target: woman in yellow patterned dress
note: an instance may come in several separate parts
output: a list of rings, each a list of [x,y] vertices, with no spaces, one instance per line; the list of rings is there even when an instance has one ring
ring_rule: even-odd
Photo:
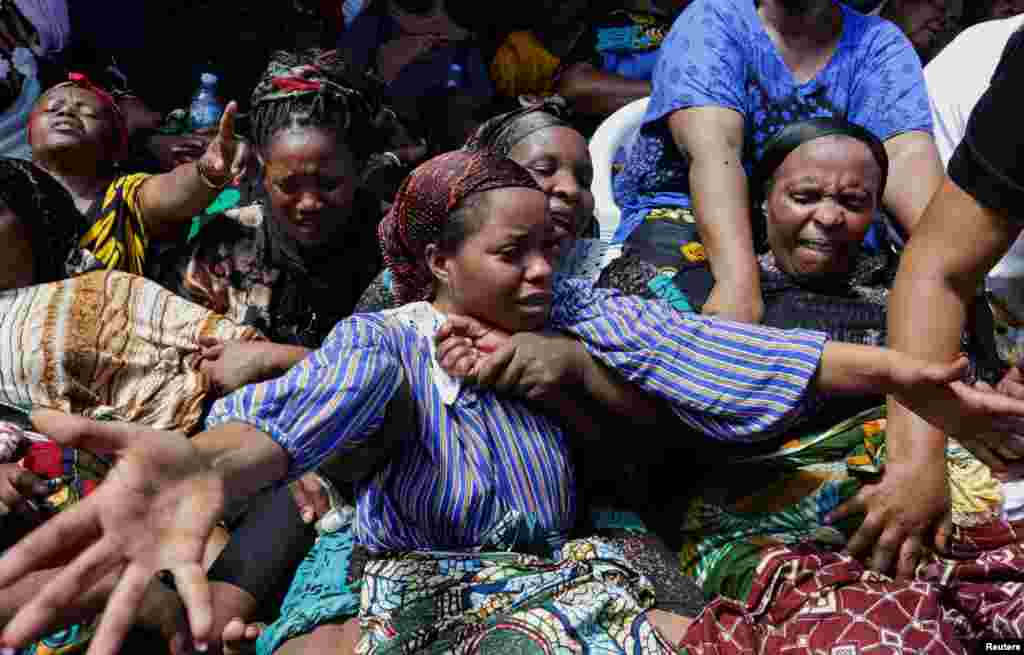
[[[74,274],[102,268],[123,270],[142,275],[146,273],[147,255],[151,242],[184,235],[192,218],[210,204],[224,186],[243,173],[249,147],[235,137],[233,124],[237,106],[232,102],[224,112],[218,133],[200,159],[161,175],[127,174],[118,168],[118,161],[126,154],[127,132],[125,120],[112,97],[82,74],[72,73],[68,80],[49,89],[37,101],[29,120],[29,138],[34,162],[53,176],[72,196],[78,209],[87,219],[86,232],[80,237],[76,259],[69,268]]]

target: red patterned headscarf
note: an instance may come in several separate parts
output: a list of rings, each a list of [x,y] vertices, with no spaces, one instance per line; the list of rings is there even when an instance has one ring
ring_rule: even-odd
[[[379,225],[378,232],[385,262],[392,274],[395,295],[401,304],[430,299],[433,291],[433,277],[426,262],[425,253],[428,244],[438,242],[451,213],[470,195],[494,189],[517,187],[541,190],[528,171],[510,159],[498,157],[486,151],[453,151],[438,156],[417,167],[401,184],[389,213]]]
[[[114,97],[102,87],[95,85],[84,73],[71,72],[68,76],[68,81],[60,83],[52,87],[47,92],[67,86],[74,86],[91,92],[98,98],[103,106],[109,109],[114,121],[116,157],[120,157],[127,151],[128,143],[128,133],[126,121]],[[31,137],[31,129],[28,136]]]

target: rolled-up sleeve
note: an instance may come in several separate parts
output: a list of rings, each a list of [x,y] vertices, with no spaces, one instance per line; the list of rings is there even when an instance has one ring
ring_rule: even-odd
[[[684,423],[716,440],[731,442],[752,442],[776,436],[816,404],[812,386],[826,340],[825,333],[802,330],[781,330],[676,312],[666,304],[623,295],[611,290],[593,290],[580,280],[563,278],[556,282],[551,328],[578,336],[591,355],[649,393],[667,401]]]
[[[340,322],[333,330],[319,350],[315,351],[281,377],[265,382],[247,386],[217,401],[212,408],[207,421],[207,428],[231,422],[247,423],[264,432],[285,449],[291,458],[288,481],[314,469],[336,448],[354,447],[366,441],[382,424],[388,403],[402,382],[403,376],[397,355],[390,347],[390,340],[381,320],[370,315],[357,315]]]

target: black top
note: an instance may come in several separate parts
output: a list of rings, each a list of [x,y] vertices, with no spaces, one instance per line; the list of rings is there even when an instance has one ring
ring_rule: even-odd
[[[1007,43],[989,88],[972,111],[964,139],[957,148],[949,164],[949,174],[952,180],[985,207],[1012,217],[1024,218],[1024,132],[1020,128],[1019,115],[1019,92],[1024,81],[1024,32],[1018,30]]]

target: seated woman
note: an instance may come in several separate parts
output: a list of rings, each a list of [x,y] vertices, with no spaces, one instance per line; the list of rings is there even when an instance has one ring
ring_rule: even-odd
[[[365,568],[360,652],[373,653],[388,647],[450,651],[471,642],[481,648],[593,646],[612,651],[672,652],[686,621],[652,612],[649,583],[601,541],[565,541],[575,511],[573,475],[564,431],[550,415],[533,410],[514,395],[460,384],[433,366],[435,337],[447,318],[464,314],[514,334],[547,328],[581,339],[565,351],[563,375],[550,384],[556,389],[574,382],[625,414],[633,410],[637,390],[669,408],[678,419],[710,440],[749,442],[770,438],[789,428],[822,395],[880,390],[892,393],[943,429],[992,431],[994,418],[1024,417],[1024,403],[962,385],[963,363],[929,363],[883,349],[830,342],[821,333],[750,326],[679,314],[662,305],[591,289],[580,281],[552,279],[554,241],[545,196],[528,172],[513,162],[480,153],[455,152],[433,159],[412,172],[381,229],[382,245],[404,307],[389,313],[355,315],[339,323],[324,345],[281,378],[244,388],[213,406],[204,433],[189,440],[172,433],[42,411],[32,415],[36,429],[67,445],[103,444],[118,457],[117,473],[58,524],[46,523],[0,558],[0,588],[20,581],[61,553],[62,541],[88,546],[87,554],[71,561],[67,575],[42,588],[4,629],[2,647],[17,646],[74,610],[94,577],[116,568],[122,578],[97,631],[97,647],[115,649],[152,575],[171,570],[189,608],[192,635],[201,651],[210,639],[210,597],[199,563],[201,550],[225,503],[314,468],[337,448],[344,452],[372,440],[398,390],[407,382],[415,409],[411,429],[378,472],[358,484],[353,535],[372,555]]]
[[[703,482],[710,491],[692,501],[684,514],[682,567],[702,580],[705,592],[723,595],[701,619],[703,634],[712,641],[725,637],[716,626],[716,620],[743,621],[753,606],[775,616],[771,627],[751,620],[740,630],[752,649],[769,642],[779,649],[799,638],[799,617],[814,615],[826,628],[816,631],[810,645],[834,643],[853,623],[870,628],[844,640],[865,652],[878,644],[899,645],[891,641],[910,621],[919,627],[913,635],[902,633],[903,645],[927,653],[925,643],[941,643],[943,652],[965,652],[980,639],[1024,639],[1019,609],[1024,600],[1018,581],[1024,568],[1020,547],[1021,498],[1007,492],[1006,484],[992,475],[1007,473],[1006,460],[1020,462],[1018,454],[995,441],[961,435],[947,447],[951,523],[939,531],[940,554],[927,552],[908,582],[867,576],[863,564],[836,549],[845,543],[852,554],[863,554],[871,545],[852,538],[859,521],[852,516],[862,510],[856,495],[878,478],[886,462],[886,415],[883,407],[845,416],[834,409],[827,414],[833,427],[792,434],[785,444],[750,460],[733,452],[728,465],[711,471]],[[767,285],[782,282],[775,324],[783,327],[813,324],[833,335],[875,342],[884,341],[887,287],[879,280],[871,284],[869,260],[850,257],[867,216],[855,207],[827,207],[828,177],[822,175],[828,160],[848,162],[846,169],[832,175],[853,187],[858,176],[853,160],[867,161],[867,151],[848,138],[812,136],[787,127],[789,140],[761,170],[769,184],[768,206],[769,234],[775,235]],[[870,612],[865,600],[883,594],[898,595],[909,614],[892,607]],[[799,587],[768,582],[782,567],[803,581]],[[822,223],[798,222],[797,213],[825,216]],[[829,571],[827,583],[813,571]],[[803,182],[817,169],[815,182]],[[765,293],[769,316],[773,304]],[[983,605],[971,600],[985,597]]]
[[[883,205],[898,226],[909,233],[943,178],[932,138],[927,92],[919,60],[905,36],[892,24],[874,16],[865,16],[834,0],[763,0],[756,4],[743,0],[695,0],[676,21],[662,47],[663,54],[653,74],[653,90],[640,131],[614,184],[623,219],[613,240],[664,271],[674,271],[698,258],[706,258],[716,274],[716,284],[704,312],[753,323],[762,317],[755,253],[762,246],[761,227],[749,203],[747,174],[768,139],[792,120],[839,115],[864,125],[883,140],[892,162],[893,183],[887,190]]]
[[[739,621],[750,648],[780,648],[800,642],[802,616],[823,621],[809,645],[835,643],[850,625],[866,615],[863,599],[886,593],[908,598],[909,616],[892,608],[880,611],[843,642],[865,652],[901,631],[910,620],[939,617],[938,622],[919,621],[920,631],[903,645],[923,652],[930,638],[955,651],[978,638],[1021,638],[1024,634],[1011,620],[1024,598],[1013,583],[1024,569],[1016,534],[1005,519],[1020,516],[1021,505],[994,476],[1006,468],[988,453],[989,444],[965,437],[947,449],[953,531],[946,552],[968,560],[960,563],[927,553],[911,584],[866,576],[863,564],[838,551],[842,545],[860,555],[867,544],[851,539],[858,522],[839,506],[880,474],[885,462],[886,417],[881,394],[868,394],[852,402],[823,404],[818,410],[820,428],[797,431],[754,456],[730,448],[713,453],[726,462],[708,460],[709,472],[701,478],[702,492],[679,508],[683,541],[680,557],[684,572],[699,578],[706,594],[723,596],[699,620],[703,636],[712,644],[725,637],[715,620]],[[789,125],[769,142],[753,176],[763,194],[770,252],[759,258],[766,323],[781,328],[815,328],[843,341],[880,345],[886,341],[886,302],[897,264],[893,256],[864,254],[860,245],[884,191],[888,161],[881,143],[867,131],[838,119],[820,119]],[[668,285],[649,291],[685,311],[699,310],[714,282],[705,264],[681,270]],[[804,577],[799,590],[786,583],[769,582],[784,567]],[[770,627],[751,616],[753,606],[774,617]],[[985,609],[960,600],[977,593],[987,598]],[[813,574],[812,569],[831,571],[827,583]]]
[[[77,273],[98,268],[118,269],[141,275],[148,273],[150,242],[181,237],[192,217],[212,202],[222,188],[241,174],[248,147],[234,136],[233,122],[237,107],[233,102],[226,109],[217,135],[199,160],[162,175],[124,174],[117,169],[117,162],[125,152],[127,133],[125,121],[112,97],[80,74],[72,74],[70,80],[48,89],[36,103],[29,121],[29,134],[33,162],[53,176],[71,195],[86,224],[79,241],[83,258],[72,266]]]
[[[375,123],[382,106],[372,81],[352,71],[336,53],[313,50],[301,53],[275,52],[251,98],[250,126],[264,173],[255,203],[232,210],[206,223],[195,239],[160,256],[153,278],[182,296],[246,325],[256,327],[273,342],[316,347],[338,321],[350,314],[360,294],[382,267],[374,233],[381,213],[375,199],[361,190],[360,175],[368,157],[381,149],[382,137]]]
[[[153,277],[186,298],[245,325],[256,327],[277,344],[295,346],[299,355],[272,364],[279,374],[322,342],[334,325],[351,313],[357,298],[382,267],[376,233],[380,215],[377,199],[363,185],[371,156],[381,150],[388,128],[379,121],[386,112],[375,81],[354,71],[335,51],[311,50],[297,53],[275,52],[251,98],[250,124],[263,171],[255,202],[208,220],[194,239],[159,256]],[[211,569],[221,624],[236,615],[248,619],[273,598],[276,582],[287,582],[295,565],[309,549],[315,534],[305,506],[298,507],[287,489],[255,499],[241,516],[231,515],[232,539]],[[232,391],[248,380],[247,370],[264,368],[265,347],[258,344],[223,343],[211,346],[203,353],[212,376],[222,391]],[[321,484],[312,474],[302,482],[316,488]],[[255,552],[262,559],[259,568],[251,565]]]
[[[595,279],[599,270],[601,252],[597,239],[579,238],[593,222],[593,198],[589,191],[592,169],[585,139],[566,122],[564,104],[556,100],[545,100],[495,117],[483,124],[464,148],[468,151],[484,150],[503,157],[507,156],[526,168],[547,195],[555,237],[561,245],[558,268],[562,273]],[[351,576],[347,563],[353,555],[351,530],[345,526],[320,537],[315,549],[307,555],[281,609],[280,617],[262,634],[258,643],[259,653],[294,652],[307,648],[316,650],[311,643],[337,627],[332,625],[354,616],[358,608],[357,592],[361,582],[357,574]],[[395,309],[399,304],[394,294],[394,280],[390,270],[385,270],[374,280],[357,305],[356,313]],[[293,510],[283,500],[277,518],[266,517],[266,522],[274,524],[278,542],[284,541],[289,526],[294,530]],[[229,579],[219,561],[210,573],[220,579]],[[326,626],[311,639],[296,639],[315,630],[319,626]],[[239,540],[237,548],[240,552],[245,545]],[[236,548],[233,541],[226,554]],[[683,596],[682,590],[674,590],[677,596]]]

